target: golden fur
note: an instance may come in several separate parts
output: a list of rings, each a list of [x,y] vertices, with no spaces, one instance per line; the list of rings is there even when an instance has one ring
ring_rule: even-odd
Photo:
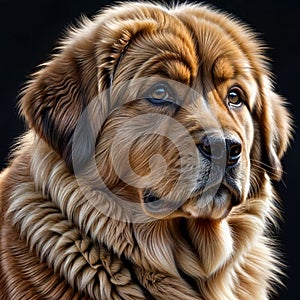
[[[39,299],[223,299],[268,299],[280,281],[281,265],[268,228],[279,215],[271,180],[280,180],[282,171],[280,160],[288,145],[290,137],[290,117],[284,106],[284,100],[273,91],[268,67],[260,44],[247,28],[223,13],[202,5],[181,5],[170,8],[144,3],[126,3],[100,13],[92,20],[84,19],[79,27],[70,31],[51,60],[43,65],[23,90],[20,106],[29,128],[16,147],[9,166],[0,176],[1,211],[0,216],[0,299],[28,300]],[[218,161],[224,152],[203,144],[206,136],[215,144],[225,142],[228,151],[223,172],[214,161],[214,150]],[[159,92],[169,97],[157,103]],[[214,196],[206,186],[213,187],[218,184]]]

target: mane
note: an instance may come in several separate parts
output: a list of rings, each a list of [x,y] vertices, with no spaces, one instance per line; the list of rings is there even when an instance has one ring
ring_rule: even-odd
[[[8,213],[12,218],[13,222],[20,230],[22,238],[26,239],[31,250],[36,252],[41,261],[45,261],[66,279],[70,285],[96,299],[101,299],[108,288],[112,292],[114,288],[126,291],[135,299],[144,299],[143,285],[148,287],[150,292],[159,297],[163,295],[181,295],[180,298],[199,299],[200,295],[193,287],[195,285],[205,299],[236,299],[236,286],[241,279],[251,285],[258,285],[254,280],[251,284],[251,277],[271,278],[270,286],[273,282],[279,283],[279,279],[273,274],[279,274],[277,254],[264,245],[270,245],[270,240],[263,236],[266,229],[265,219],[272,211],[269,193],[261,194],[261,199],[251,199],[245,207],[234,209],[227,221],[213,223],[207,220],[184,219],[159,220],[146,223],[132,223],[118,220],[118,215],[124,217],[125,211],[102,192],[93,190],[86,185],[78,185],[78,179],[67,171],[62,159],[42,141],[38,140],[32,157],[31,170],[34,179],[22,183],[13,192]],[[32,151],[32,143],[23,144],[22,152]],[[250,291],[241,289],[238,294],[245,296]],[[94,202],[104,210],[95,209]],[[216,283],[220,288],[214,289]]]

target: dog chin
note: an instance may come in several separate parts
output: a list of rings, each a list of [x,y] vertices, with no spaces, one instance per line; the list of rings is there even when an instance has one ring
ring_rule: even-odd
[[[183,205],[179,207],[171,204],[173,201],[162,199],[158,197],[151,191],[144,192],[144,207],[147,213],[154,217],[163,218],[165,217],[170,218],[174,217],[197,218],[217,220],[226,218],[230,212],[233,206],[238,205],[239,201],[237,197],[230,189],[223,185],[219,187],[213,187],[201,192],[185,201]]]
[[[187,213],[190,217],[195,218],[201,218],[217,220],[226,218],[235,204],[236,202],[235,196],[231,193],[229,189],[222,187],[216,192],[210,193],[210,191],[203,192],[202,194],[195,199],[192,200],[182,207],[183,211]]]

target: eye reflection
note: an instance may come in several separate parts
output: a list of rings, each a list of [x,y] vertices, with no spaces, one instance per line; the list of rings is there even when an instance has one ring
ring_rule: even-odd
[[[239,107],[243,105],[244,103],[244,99],[242,93],[242,92],[239,88],[235,87],[229,91],[227,96],[228,104],[235,107]]]
[[[169,104],[173,104],[176,103],[176,98],[175,94],[167,84],[161,83],[157,83],[159,84],[156,84],[151,88],[147,94],[146,99],[150,102],[155,105]]]

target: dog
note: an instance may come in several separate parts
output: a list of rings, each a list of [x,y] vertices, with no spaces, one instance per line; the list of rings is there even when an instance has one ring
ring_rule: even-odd
[[[279,216],[278,199],[271,183],[282,178],[281,159],[291,140],[291,117],[285,106],[285,100],[275,92],[263,46],[249,29],[231,16],[203,4],[183,4],[167,7],[157,4],[129,2],[105,9],[91,20],[83,17],[78,26],[70,29],[49,61],[40,66],[21,92],[20,109],[29,129],[19,140],[13,151],[9,165],[0,175],[1,218],[0,223],[0,299],[82,299],[223,299],[269,299],[279,286],[282,273],[282,264],[270,231]]]

